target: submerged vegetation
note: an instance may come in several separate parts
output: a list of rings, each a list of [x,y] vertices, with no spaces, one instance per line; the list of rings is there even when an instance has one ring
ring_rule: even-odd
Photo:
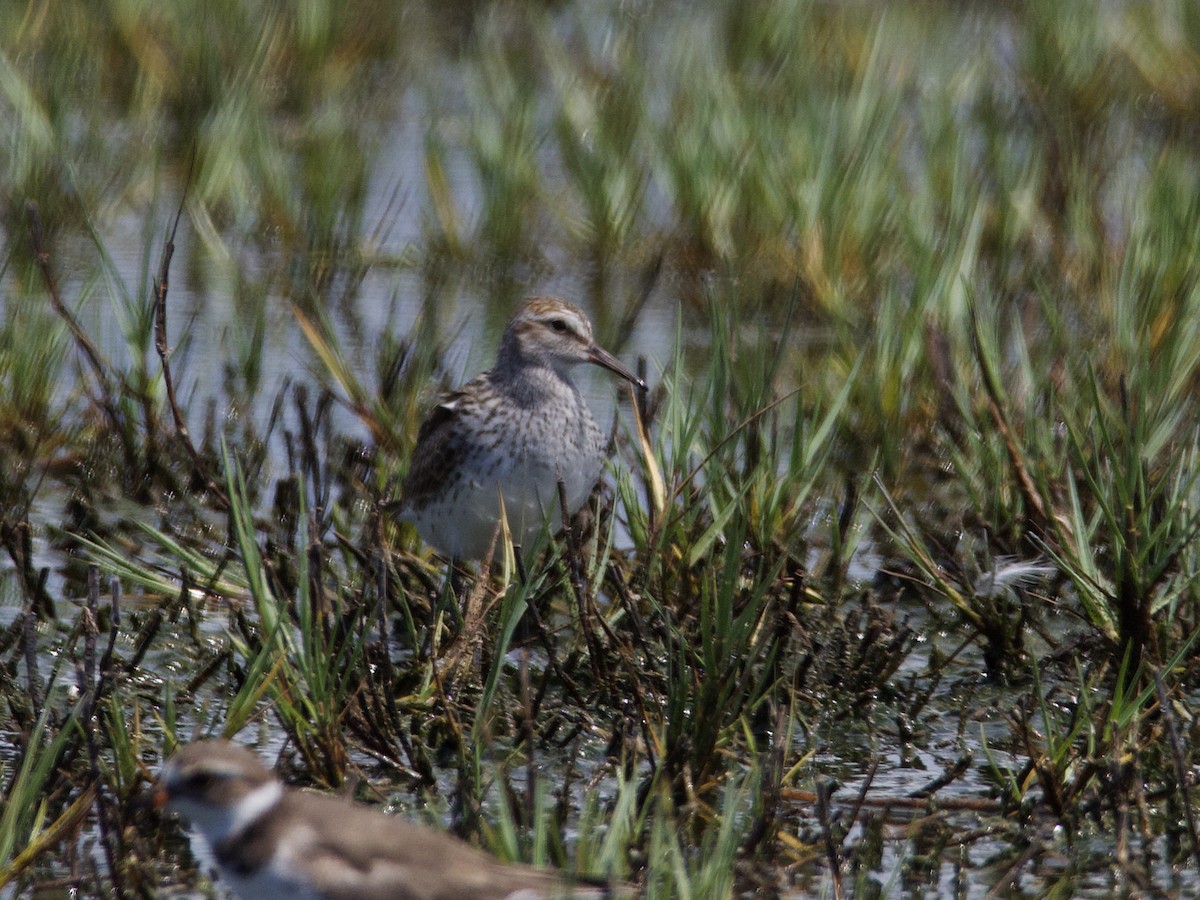
[[[457,833],[499,855],[633,883],[649,898],[753,894],[1155,895],[1200,890],[1196,637],[1200,627],[1200,142],[1200,7],[1182,0],[1108,4],[802,3],[455,3],[25,0],[0,6],[0,548],[0,891],[143,897],[205,882],[178,831],[132,803],[165,755],[197,735],[235,735],[270,755],[290,783],[341,790]],[[501,545],[489,570],[459,577],[386,513],[431,398],[489,362],[498,329],[523,295],[560,292],[588,307],[603,345],[644,367],[651,391],[610,404],[615,462],[587,514],[535,556]]]

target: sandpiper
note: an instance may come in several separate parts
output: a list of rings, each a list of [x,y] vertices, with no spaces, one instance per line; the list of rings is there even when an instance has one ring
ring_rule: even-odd
[[[599,898],[611,895],[606,888],[576,884],[555,873],[523,865],[503,863],[450,836],[334,797],[288,788],[248,748],[226,741],[200,741],[184,747],[166,763],[150,797],[151,805],[183,814],[198,831],[216,865],[223,883],[239,898],[258,900],[316,898],[372,900],[547,900],[551,898]]]
[[[523,304],[504,330],[496,365],[440,401],[421,427],[403,490],[398,515],[413,522],[424,540],[455,559],[480,559],[488,552],[499,518],[499,496],[503,496],[505,514],[514,542],[526,546],[539,534],[550,513],[561,526],[557,482],[563,480],[569,514],[580,509],[600,477],[605,461],[606,441],[569,372],[583,362],[602,366],[638,386],[645,386],[631,371],[594,341],[590,322],[578,307],[556,298],[534,297]]]

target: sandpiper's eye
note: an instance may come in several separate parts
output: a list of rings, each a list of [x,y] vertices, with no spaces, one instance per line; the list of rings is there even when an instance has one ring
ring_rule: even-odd
[[[549,324],[553,331],[557,333],[566,333],[568,329],[567,325],[563,319],[552,319]]]

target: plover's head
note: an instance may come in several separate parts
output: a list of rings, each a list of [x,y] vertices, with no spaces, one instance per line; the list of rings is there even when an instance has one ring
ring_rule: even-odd
[[[182,748],[164,765],[152,794],[152,806],[180,813],[214,845],[238,834],[277,804],[283,793],[283,785],[251,750],[227,741],[200,741]]]
[[[637,386],[644,385],[624,364],[594,342],[590,321],[578,307],[556,298],[534,297],[525,302],[507,326],[501,344],[500,367],[535,362],[551,366],[564,375],[567,369],[578,364],[591,363],[606,368]]]

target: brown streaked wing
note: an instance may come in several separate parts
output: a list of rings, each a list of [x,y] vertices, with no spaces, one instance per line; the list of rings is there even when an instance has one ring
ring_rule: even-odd
[[[446,477],[462,463],[467,453],[467,446],[461,439],[461,430],[458,424],[463,414],[461,406],[469,399],[478,382],[486,380],[486,373],[462,388],[445,396],[431,411],[420,427],[416,444],[402,488],[402,501],[413,510],[419,510],[441,491]]]

